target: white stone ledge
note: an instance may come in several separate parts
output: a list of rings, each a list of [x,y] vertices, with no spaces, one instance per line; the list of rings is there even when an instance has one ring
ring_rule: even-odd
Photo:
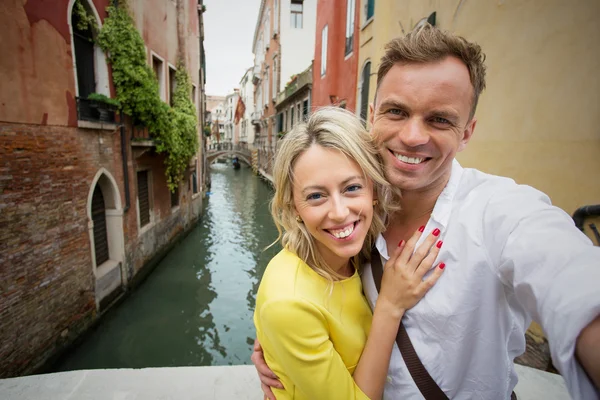
[[[93,400],[108,399],[131,400],[137,399],[152,400],[213,400],[233,399],[238,400],[263,400],[260,384],[254,366],[222,366],[220,367],[192,367],[90,370],[65,372],[30,376],[0,380],[0,399],[23,400],[71,400],[80,399]],[[519,376],[519,383],[515,390],[519,400],[560,400],[569,398],[564,382],[561,376],[517,365],[516,369]]]
[[[92,400],[108,399],[131,400],[135,399],[154,400],[213,400],[233,399],[238,400],[263,400],[260,383],[253,366],[249,365],[209,367],[148,368],[136,369],[107,369],[61,372],[50,374],[26,376],[18,378],[0,379],[0,399],[23,400],[77,400],[81,399]],[[570,398],[562,376],[519,365],[515,365],[520,380],[515,390],[519,400],[561,400]]]
[[[89,129],[103,130],[114,131],[121,126],[117,123],[95,122],[83,120],[78,120],[78,128]]]

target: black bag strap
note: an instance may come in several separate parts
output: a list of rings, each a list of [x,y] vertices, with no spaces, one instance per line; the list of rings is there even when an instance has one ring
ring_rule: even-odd
[[[448,398],[435,382],[421,362],[415,350],[404,326],[401,320],[396,338],[396,342],[409,372],[421,393],[426,400],[448,400]],[[375,284],[378,292],[380,291],[383,271],[380,254],[374,246],[371,255],[371,268]]]
[[[396,342],[409,372],[419,390],[426,400],[448,400],[448,398],[429,374],[420,360],[412,344],[405,327],[401,320],[397,335]],[[378,294],[380,290],[383,273],[383,269],[380,255],[374,245],[371,254],[371,268],[373,277]],[[514,390],[511,395],[511,400],[518,400]]]

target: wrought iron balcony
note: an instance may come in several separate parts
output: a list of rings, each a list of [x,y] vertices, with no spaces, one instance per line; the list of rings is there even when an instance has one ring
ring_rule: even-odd
[[[76,98],[77,106],[78,120],[91,122],[115,124],[116,122],[115,107],[101,102],[78,97]]]

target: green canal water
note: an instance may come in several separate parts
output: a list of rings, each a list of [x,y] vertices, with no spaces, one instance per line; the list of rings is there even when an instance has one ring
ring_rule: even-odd
[[[233,170],[230,164],[216,164],[211,167],[212,192],[205,200],[203,217],[196,227],[169,252],[143,284],[115,308],[108,312],[94,331],[87,335],[81,344],[62,359],[54,371],[62,371],[82,369],[228,365],[248,364],[255,333],[252,318],[259,281],[270,258],[278,252],[279,246],[263,251],[278,235],[267,207],[273,192],[271,188],[243,164],[241,170]]]

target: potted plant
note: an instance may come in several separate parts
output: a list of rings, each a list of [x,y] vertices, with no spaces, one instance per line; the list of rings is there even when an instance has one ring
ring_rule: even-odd
[[[203,132],[206,137],[210,137],[212,133],[211,130],[210,125],[206,124],[203,129]]]
[[[111,121],[110,113],[115,111],[120,108],[120,102],[116,99],[110,98],[104,94],[96,93],[92,93],[88,96],[88,100],[90,100],[90,107],[97,109],[100,115],[99,119],[102,121]]]

